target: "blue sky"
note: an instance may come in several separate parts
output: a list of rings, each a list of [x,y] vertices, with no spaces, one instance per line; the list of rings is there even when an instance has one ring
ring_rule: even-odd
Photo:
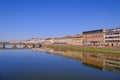
[[[35,37],[59,37],[67,35],[75,35],[83,32],[84,31],[92,30],[96,29],[107,28],[113,28],[120,25],[120,0],[0,0],[0,41],[9,41],[24,40],[29,39]]]

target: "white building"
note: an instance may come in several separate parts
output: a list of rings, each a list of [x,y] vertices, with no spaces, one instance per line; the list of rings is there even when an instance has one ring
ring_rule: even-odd
[[[120,26],[119,28],[109,29],[105,31],[105,45],[108,46],[120,46]]]
[[[59,45],[73,45],[73,36],[66,36],[64,37],[58,38],[54,38],[54,44]]]
[[[43,43],[45,40],[45,38],[32,38],[32,39],[24,41],[20,41],[23,43]]]

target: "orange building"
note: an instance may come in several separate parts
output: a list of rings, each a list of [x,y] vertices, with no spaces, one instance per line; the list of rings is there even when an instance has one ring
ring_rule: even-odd
[[[97,30],[87,31],[83,32],[83,45],[88,46],[104,46],[104,29],[101,29]]]

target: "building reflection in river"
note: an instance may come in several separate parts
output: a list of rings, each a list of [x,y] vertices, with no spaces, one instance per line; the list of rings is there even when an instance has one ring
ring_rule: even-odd
[[[78,52],[66,51],[61,51],[63,50],[60,51],[52,49],[46,48],[42,49],[44,48],[38,48],[34,49],[31,50],[35,51],[46,52],[50,54],[58,55],[68,58],[73,58],[77,60],[82,60],[82,52]]]
[[[77,60],[82,61],[83,65],[88,66],[102,70],[106,70],[114,72],[116,72],[120,73],[120,54],[108,54],[94,53],[86,53],[80,52],[66,51],[60,51],[52,49],[46,48],[38,48],[34,49],[31,50],[35,51],[46,52],[50,54],[58,55],[68,58],[72,58]]]
[[[103,54],[99,54],[93,53],[95,54],[91,53],[83,53],[83,56],[82,61],[84,65],[90,66],[101,69],[103,70],[104,66],[104,58]]]
[[[105,58],[104,63],[105,61],[104,69],[110,71],[119,72],[120,74],[120,55],[112,55],[110,54],[108,55],[109,54],[105,55]]]

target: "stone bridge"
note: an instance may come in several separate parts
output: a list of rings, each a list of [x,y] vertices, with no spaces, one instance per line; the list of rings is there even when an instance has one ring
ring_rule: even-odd
[[[7,49],[7,46],[12,46],[9,48],[14,49],[16,49],[20,47],[18,46],[22,46],[22,48],[40,48],[41,46],[41,44],[35,43],[20,43],[22,42],[16,43],[4,42],[0,42],[0,49]]]

